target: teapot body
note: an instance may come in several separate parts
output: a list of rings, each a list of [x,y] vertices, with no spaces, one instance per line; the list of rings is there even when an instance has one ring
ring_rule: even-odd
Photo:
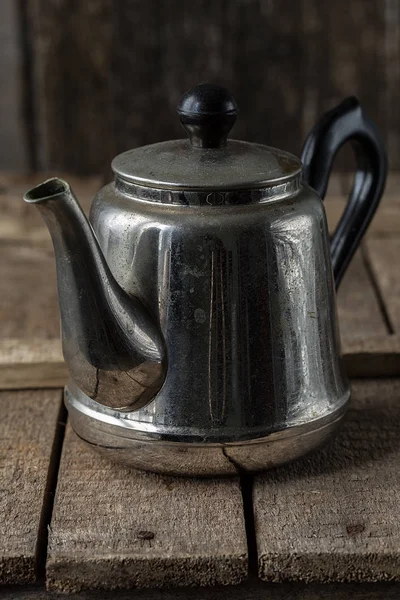
[[[247,199],[247,204],[187,205],[144,200],[113,183],[100,191],[93,203],[90,219],[101,248],[115,280],[127,293],[138,298],[149,309],[159,326],[165,342],[168,359],[167,375],[161,390],[147,406],[135,411],[118,411],[99,405],[70,385],[67,400],[75,429],[88,441],[123,454],[122,458],[135,466],[168,472],[211,473],[216,456],[216,472],[231,472],[233,463],[226,459],[219,446],[247,452],[251,445],[252,460],[237,458],[237,463],[248,469],[257,469],[267,459],[257,453],[271,445],[271,436],[285,432],[287,449],[275,462],[269,447],[269,464],[283,461],[305,451],[298,442],[303,437],[311,446],[321,442],[342,415],[350,394],[348,383],[342,369],[329,241],[324,207],[316,193],[299,179],[284,197]],[[135,448],[121,449],[121,429],[127,446]],[[87,421],[89,412],[96,424],[93,429]],[[315,443],[309,433],[315,430]],[[221,193],[214,200],[221,203]]]
[[[81,438],[110,457],[139,469],[182,475],[220,475],[262,470],[292,460],[321,445],[340,424],[350,397],[350,387],[341,362],[335,291],[383,195],[388,162],[381,136],[356,99],[348,98],[321,118],[307,137],[301,160],[271,146],[227,139],[238,112],[235,99],[227,90],[213,84],[201,84],[184,94],[176,110],[190,140],[173,140],[133,149],[118,155],[111,163],[116,179],[95,196],[89,222],[67,183],[55,177],[25,193],[25,200],[40,209],[52,237],[56,259],[64,353],[71,379],[64,393],[72,426]],[[323,202],[336,152],[348,141],[353,142],[357,165],[352,191],[344,212],[330,241]]]

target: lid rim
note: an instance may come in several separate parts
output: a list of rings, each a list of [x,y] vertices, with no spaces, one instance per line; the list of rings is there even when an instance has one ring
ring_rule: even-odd
[[[163,189],[173,191],[191,191],[195,192],[210,191],[218,191],[233,192],[237,190],[247,190],[266,189],[281,184],[288,183],[302,173],[302,166],[297,171],[292,173],[286,177],[282,177],[278,178],[258,181],[253,184],[247,183],[232,185],[227,184],[218,186],[214,185],[210,186],[205,185],[201,186],[193,186],[189,184],[179,183],[172,183],[160,181],[150,180],[143,178],[132,176],[127,176],[123,175],[118,172],[113,170],[116,178],[127,183],[137,184],[138,186],[155,189]]]
[[[153,187],[132,182],[117,176],[113,185],[123,194],[136,200],[165,205],[192,206],[213,206],[217,207],[230,206],[241,206],[267,203],[295,196],[304,187],[300,172],[286,181],[280,181],[274,185],[270,184],[261,188],[209,189],[201,188],[197,190],[191,189],[168,189],[164,187]]]
[[[116,176],[126,181],[147,187],[181,191],[228,191],[265,188],[289,181],[302,172],[302,164],[299,158],[288,152],[261,144],[229,139],[225,146],[218,148],[193,148],[187,139],[179,139],[149,145],[126,151],[113,159],[111,166]]]

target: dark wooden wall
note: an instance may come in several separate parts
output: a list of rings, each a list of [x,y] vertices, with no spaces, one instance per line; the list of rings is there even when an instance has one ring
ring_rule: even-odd
[[[62,170],[86,173],[104,171],[113,155],[130,147],[182,135],[174,109],[183,91],[199,81],[219,82],[231,88],[237,98],[241,112],[234,136],[278,146],[299,153],[305,135],[319,114],[350,94],[357,94],[385,134],[392,169],[400,169],[400,0],[228,0],[56,0],[1,0],[0,46],[3,92],[0,107],[1,150],[0,168]]]

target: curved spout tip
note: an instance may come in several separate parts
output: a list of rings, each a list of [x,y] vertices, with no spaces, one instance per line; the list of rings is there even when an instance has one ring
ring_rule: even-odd
[[[55,177],[50,179],[49,179],[26,192],[23,197],[25,202],[30,203],[38,203],[53,199],[66,193],[70,193],[70,188],[67,182],[59,178]]]
[[[63,351],[72,378],[82,391],[101,404],[115,408],[139,409],[149,403],[156,395],[164,382],[167,367],[165,344],[158,324],[138,299],[127,294],[115,279],[109,268],[93,229],[67,182],[59,178],[52,178],[25,192],[24,201],[35,205],[40,212],[49,230],[53,243],[57,265],[58,287],[63,336]]]

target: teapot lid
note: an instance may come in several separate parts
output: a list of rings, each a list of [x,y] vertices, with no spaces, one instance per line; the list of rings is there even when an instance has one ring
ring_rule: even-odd
[[[300,185],[301,161],[290,153],[260,144],[227,139],[230,130],[235,122],[238,111],[235,99],[225,88],[212,84],[200,84],[184,94],[177,108],[181,122],[189,138],[157,143],[133,149],[119,155],[112,161],[112,167],[119,180],[142,187],[191,192],[200,191],[209,192],[216,191],[251,190],[269,188],[268,198],[275,191],[279,196],[292,194]]]

